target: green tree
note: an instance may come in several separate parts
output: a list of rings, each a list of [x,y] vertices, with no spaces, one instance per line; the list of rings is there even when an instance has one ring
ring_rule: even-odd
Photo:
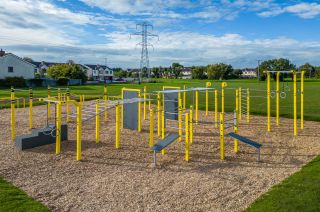
[[[287,59],[281,58],[277,59],[275,59],[264,61],[260,64],[259,68],[260,72],[260,80],[264,80],[266,77],[266,71],[286,71],[295,70],[296,68],[296,66]],[[272,76],[275,80],[276,77],[276,74],[272,74]],[[281,79],[282,78],[287,76],[286,75],[282,75]]]
[[[181,64],[177,63],[172,63],[172,68],[171,66],[172,74],[173,74],[175,79],[176,79],[181,76],[183,67]]]
[[[152,68],[152,73],[154,78],[160,78],[161,74],[160,68],[156,67]]]
[[[315,78],[320,79],[320,66],[316,67],[315,68],[315,75],[314,73]]]
[[[315,67],[309,64],[310,63],[306,63],[302,65],[297,69],[300,71],[304,71],[306,76],[310,78],[313,77],[314,77],[315,71]]]
[[[58,64],[48,68],[47,72],[48,76],[54,79],[58,80],[59,78],[76,79],[82,79],[82,82],[86,82],[87,80],[86,70],[85,72],[79,65],[73,64]]]
[[[205,79],[207,78],[206,73],[206,67],[200,66],[193,66],[191,67],[192,73],[192,78],[195,79]]]
[[[233,67],[231,65],[223,64],[225,63],[220,63],[218,64],[208,65],[207,67],[207,71],[208,79],[227,79],[231,78],[231,74],[233,71]]]

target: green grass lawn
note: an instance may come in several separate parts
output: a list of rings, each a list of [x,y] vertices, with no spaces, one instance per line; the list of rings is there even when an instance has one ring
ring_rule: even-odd
[[[39,202],[36,201],[27,195],[27,194],[11,184],[0,178],[0,211],[6,211],[4,212],[13,211],[35,211],[40,212],[44,211],[48,211],[50,210]]]
[[[294,174],[286,179],[281,183],[271,188],[270,191],[263,195],[254,202],[246,211],[250,212],[261,211],[275,212],[288,211],[320,211],[320,156],[319,156],[305,166],[298,172]]]

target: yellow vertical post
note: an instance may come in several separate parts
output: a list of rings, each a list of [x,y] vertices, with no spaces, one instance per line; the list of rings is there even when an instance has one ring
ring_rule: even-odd
[[[239,121],[242,120],[242,89],[240,86],[239,91]]]
[[[198,105],[199,107],[198,102],[199,104],[198,100],[199,96],[199,92],[197,89],[195,92],[196,96],[195,94],[196,98],[195,96],[196,100],[196,106],[195,111],[196,109],[195,114],[195,120],[197,124],[198,122],[198,108],[199,110]]]
[[[144,101],[143,105],[144,109],[144,114],[143,117],[145,121],[146,119],[146,95],[147,89],[145,85],[144,88],[144,94],[143,95]]]
[[[250,91],[248,87],[247,90],[247,123],[250,123]]]
[[[67,97],[66,108],[67,112],[66,110],[67,114],[67,124],[70,120],[70,116],[69,118],[70,110],[70,103],[69,105],[70,97],[70,91],[68,87],[67,91],[67,95],[66,99]]]
[[[186,91],[186,87],[184,84],[183,90],[184,88],[183,97],[183,108],[185,111],[186,107],[186,93],[185,89]]]
[[[178,129],[179,133],[179,141],[182,141],[182,100],[180,96],[180,94],[179,92],[178,99],[178,125],[179,131]]]
[[[141,132],[141,103],[139,100],[138,105],[138,132]],[[139,91],[138,97],[141,98],[141,94]]]
[[[193,143],[193,108],[194,107],[190,106],[190,119],[189,117],[190,121],[190,139],[189,137],[190,143]]]
[[[294,103],[293,101],[294,107],[294,136],[297,136],[297,92],[296,77],[296,71],[293,71],[293,87],[294,85],[293,91]]]
[[[76,151],[76,160],[79,161],[81,160],[82,152],[81,154],[82,150],[82,119],[81,108],[81,104],[78,104],[77,107],[77,137],[76,144],[77,142]]]
[[[227,87],[227,83],[225,82],[224,81],[221,85],[221,111],[224,115],[225,109],[225,92],[224,88]],[[240,105],[240,101],[239,100],[239,105]],[[240,100],[240,96],[239,94],[239,98]],[[240,108],[239,106],[239,111],[240,109]],[[240,91],[239,92],[240,94]]]
[[[51,113],[51,104],[49,101],[47,104],[47,115],[48,119],[50,119]],[[49,100],[51,97],[51,90],[50,86],[48,86],[47,97]]]
[[[56,134],[56,153],[57,155],[60,154],[61,150],[61,102],[59,101],[56,105]]]
[[[164,111],[162,111],[162,120],[161,118],[162,122],[162,137],[160,138],[164,139],[165,137],[165,118]],[[161,152],[163,156],[165,154],[165,150],[164,148]]]
[[[29,88],[29,128],[32,129],[33,127],[33,93],[32,88]]]
[[[271,107],[270,109],[271,103],[271,93],[270,88],[271,90],[270,85],[270,72],[267,72],[267,131],[270,132],[271,130],[271,124],[270,122],[271,120],[270,121],[271,117],[270,119],[271,113]]]
[[[220,113],[220,160],[224,160],[224,156],[225,158],[224,153],[224,113]]]
[[[100,117],[99,104],[99,100],[97,100],[96,103],[96,143],[99,143],[100,137]]]
[[[280,72],[277,72],[276,75],[276,126],[279,126],[279,111],[280,107],[279,109],[280,101]]]
[[[185,149],[185,159],[188,163],[189,159],[189,114],[187,113],[185,113],[185,146],[186,144]]]
[[[161,96],[159,92],[157,94],[157,117],[158,115],[157,121],[158,119],[157,123],[158,127],[157,125],[158,129],[158,137],[162,136],[161,135],[161,122],[162,124],[161,119],[161,113],[160,115],[161,109]]]
[[[215,126],[217,129],[218,125],[218,90],[216,90],[214,91],[215,97],[215,103],[214,101],[215,107]]]
[[[118,105],[116,105],[116,149],[119,149],[120,147],[120,106]]]
[[[58,88],[58,101],[61,101],[61,90],[62,89]]]
[[[11,108],[11,135],[12,141],[14,141],[16,136],[15,135],[15,92],[13,87],[11,87],[11,100],[10,98],[11,102],[10,100]]]
[[[301,94],[300,92],[301,103],[300,101],[301,107],[301,115],[300,113],[301,119],[301,129],[304,129],[304,76],[305,72],[303,70],[301,73],[301,83],[300,87],[301,86],[300,90]]]
[[[234,119],[235,119],[234,122],[235,120],[234,128],[234,132],[237,133],[238,131],[238,125],[239,109],[239,92],[237,88],[236,90],[236,107]],[[238,140],[236,139],[234,139],[234,152],[237,153],[238,153]]]
[[[205,112],[206,116],[208,116],[209,104],[209,90],[206,90],[205,93],[205,102],[206,114]],[[211,86],[211,82],[207,82],[206,84],[206,88],[210,87]]]
[[[82,103],[86,102],[85,101],[85,95],[82,95]]]
[[[108,86],[104,85],[104,98],[103,96],[105,106],[104,117],[105,122],[108,118],[108,116],[107,103],[108,105],[107,100],[108,100],[107,93],[107,87]]]
[[[150,109],[149,116],[150,114],[150,134],[149,147],[152,148],[154,144],[154,114],[153,109]]]

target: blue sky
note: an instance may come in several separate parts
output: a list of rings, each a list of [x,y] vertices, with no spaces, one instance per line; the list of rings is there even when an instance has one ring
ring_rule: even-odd
[[[154,25],[154,33],[159,34],[159,40],[151,39],[155,49],[150,49],[150,66],[167,66],[174,62],[178,62],[186,66],[197,65],[204,65],[221,62],[228,63],[238,68],[245,67],[255,67],[258,60],[282,57],[288,58],[298,65],[307,62],[320,66],[320,0],[312,1],[240,0],[143,0],[7,0],[0,3],[0,48],[23,57],[28,56],[36,60],[65,62],[70,58],[80,63],[104,64],[107,57],[108,65],[115,67],[139,67],[140,49],[136,44],[140,41],[139,37],[130,37],[130,33],[135,32],[136,23],[146,21]]]

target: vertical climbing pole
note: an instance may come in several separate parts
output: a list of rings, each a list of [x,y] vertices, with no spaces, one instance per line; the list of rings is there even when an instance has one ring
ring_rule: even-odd
[[[225,158],[224,153],[224,114],[222,113],[220,113],[220,160],[224,160],[224,156]]]
[[[292,71],[293,75],[293,87],[294,85],[293,92],[293,99],[294,97],[293,101],[294,107],[293,105],[294,109],[294,136],[297,136],[297,89],[296,78],[297,80],[296,75],[296,71],[294,71],[296,70]]]
[[[142,126],[141,121],[141,103],[140,98],[141,100],[141,93],[139,89],[138,96],[139,100],[138,105],[138,132],[141,132],[141,124]],[[146,111],[145,109],[144,111]],[[145,101],[144,102],[145,104]]]
[[[301,129],[304,129],[304,76],[305,72],[303,70],[301,73],[301,83],[300,87],[301,86],[300,90],[301,94],[300,92],[301,104],[300,102],[301,106],[301,115],[300,113],[301,119]]]
[[[56,105],[56,153],[57,155],[60,154],[61,150],[61,103],[59,100],[58,103]]]
[[[15,91],[13,87],[11,87],[11,97],[10,101],[11,111],[11,135],[12,141],[14,141],[16,136],[15,135]]]
[[[193,108],[194,107],[190,106],[190,118],[189,116],[190,121],[189,119],[190,124],[189,129],[190,127],[190,139],[189,137],[190,143],[193,143]]]
[[[197,89],[195,92],[196,96],[195,94],[196,102],[196,106],[195,111],[196,109],[195,114],[195,120],[197,124],[198,122],[198,116],[199,104],[198,100],[199,102],[199,92]]]
[[[146,97],[147,93],[146,95],[147,89],[145,85],[144,87],[144,91],[143,95],[144,101],[143,105],[144,107],[143,106],[144,110],[144,114],[143,117],[145,121],[146,119]]]
[[[205,115],[208,116],[209,104],[208,105],[209,99],[209,92],[207,89],[205,92],[205,98],[206,110]],[[206,88],[207,88],[211,86],[211,82],[207,82],[206,84]]]
[[[280,99],[280,72],[277,72],[276,75],[276,126],[279,126],[279,111],[280,107],[279,109]]]
[[[157,117],[158,115],[157,120],[158,136],[159,138],[161,135],[161,122],[162,124],[161,119],[161,96],[159,92],[157,94]]]
[[[189,114],[187,113],[185,113],[185,159],[188,163],[189,159]]]
[[[70,113],[70,103],[69,105],[70,99],[70,92],[69,88],[67,88],[66,95],[67,95],[66,100],[67,98],[66,105],[67,119],[67,123],[69,123],[70,119],[69,115]]]
[[[184,88],[183,97],[183,108],[185,111],[186,107],[186,87],[184,84],[183,90]]]
[[[218,125],[218,90],[216,90],[214,91],[215,97],[215,103],[214,101],[215,107],[215,126],[217,129]]]
[[[118,149],[120,148],[120,107],[117,103],[116,108],[116,146],[115,144],[117,150]]]
[[[182,111],[183,113],[182,106],[182,100],[180,96],[180,92],[179,91],[178,100],[178,120],[179,136],[179,141],[182,141],[182,133],[183,135],[182,130]]]
[[[76,144],[77,142],[76,151],[76,160],[79,161],[81,160],[82,153],[82,116],[81,112],[82,108],[81,109],[82,105],[81,104],[77,104],[76,108],[77,112],[77,131]]]
[[[99,143],[100,137],[100,117],[99,104],[99,100],[97,100],[96,103],[96,143]]]
[[[234,116],[235,121],[234,128],[234,132],[237,133],[238,131],[238,125],[237,121],[239,116],[239,91],[240,90],[236,89],[236,103],[235,118]],[[238,140],[236,139],[234,139],[234,152],[237,153],[238,153]]]
[[[48,101],[47,106],[47,115],[48,119],[50,119],[51,113],[51,105],[50,101]],[[48,86],[47,97],[49,100],[51,97],[51,90],[50,86]]]
[[[58,88],[58,101],[61,101],[61,90],[62,89]]]
[[[242,120],[242,89],[240,86],[239,91],[239,121]]]
[[[162,129],[162,134],[161,138],[164,139],[165,137],[165,117],[164,110],[162,110],[162,114],[161,117],[162,115],[161,121],[162,119],[161,123]],[[164,149],[161,151],[162,155],[166,154],[165,153],[165,149]]]
[[[103,98],[105,107],[104,116],[104,118],[105,122],[108,118],[108,113],[107,106],[108,104],[107,99],[108,101],[107,92],[107,87],[108,86],[104,85],[104,93]]]
[[[250,91],[248,87],[247,90],[247,123],[250,123]]]
[[[33,127],[33,92],[31,86],[29,89],[29,128],[32,129]]]
[[[154,144],[154,114],[153,109],[150,109],[150,115],[149,113],[150,117],[150,134],[149,147],[152,148]]]
[[[271,107],[271,93],[270,88],[271,90],[270,85],[270,72],[267,72],[267,131],[270,132],[271,130],[271,122],[270,124],[271,119],[270,121],[271,112],[270,109],[271,111],[270,105]]]

